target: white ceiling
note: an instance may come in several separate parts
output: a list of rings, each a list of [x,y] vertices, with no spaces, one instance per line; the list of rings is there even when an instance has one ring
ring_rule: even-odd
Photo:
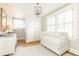
[[[7,7],[9,8],[7,8],[9,16],[11,15],[14,16],[22,16],[20,17],[25,16],[33,16],[34,15],[33,10],[33,8],[37,5],[34,3],[9,3],[11,4],[7,4]],[[41,3],[39,4],[42,8],[42,12],[41,16],[42,16],[49,13],[50,12],[64,5],[64,3]]]

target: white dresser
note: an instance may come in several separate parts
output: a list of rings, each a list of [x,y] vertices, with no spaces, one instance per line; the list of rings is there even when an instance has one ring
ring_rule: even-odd
[[[17,42],[16,35],[15,33],[11,34],[5,34],[1,36],[0,37],[0,55],[2,55],[13,54],[15,51],[15,47]]]
[[[48,48],[54,52],[59,55],[61,55],[65,52],[69,50],[69,41],[67,33],[62,33],[48,32],[43,32],[41,35],[41,44]]]

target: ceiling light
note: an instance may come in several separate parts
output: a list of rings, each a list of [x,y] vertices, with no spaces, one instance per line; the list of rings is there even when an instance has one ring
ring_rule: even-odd
[[[36,3],[36,5],[33,9],[35,15],[39,16],[42,12],[42,7],[39,6],[39,3]]]

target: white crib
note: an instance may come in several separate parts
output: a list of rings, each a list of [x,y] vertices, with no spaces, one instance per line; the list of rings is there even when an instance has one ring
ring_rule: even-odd
[[[48,32],[43,32],[41,35],[41,44],[48,48],[59,55],[61,55],[65,52],[69,50],[69,41],[67,33],[62,33]]]

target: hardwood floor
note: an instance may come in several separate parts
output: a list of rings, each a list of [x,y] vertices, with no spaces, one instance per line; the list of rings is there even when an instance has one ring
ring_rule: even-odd
[[[25,40],[17,40],[17,46],[25,47],[30,46],[37,45],[35,44],[40,44],[40,41],[36,41],[28,43],[25,42]],[[69,52],[64,53],[66,54],[70,54],[72,56],[78,56],[76,54]],[[64,54],[63,53],[63,55],[64,55]]]
[[[73,56],[79,56],[71,52],[67,52]]]
[[[38,44],[40,44],[40,41],[36,41],[28,43],[25,42],[25,40],[17,40],[17,46],[22,46],[23,47],[30,46]]]

